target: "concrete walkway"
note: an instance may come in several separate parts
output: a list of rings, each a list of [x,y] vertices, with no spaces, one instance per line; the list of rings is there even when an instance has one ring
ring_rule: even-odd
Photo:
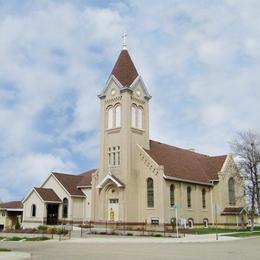
[[[86,235],[85,237],[81,238],[72,238],[68,240],[65,240],[62,242],[67,243],[121,243],[195,243],[212,242],[216,242],[216,235],[214,234],[196,235],[189,235],[189,234],[184,237],[180,238],[164,237],[149,237],[135,236],[131,237],[127,236],[123,236],[101,235]],[[229,241],[238,240],[242,238],[236,237],[231,237],[218,235],[218,241]],[[48,242],[52,242],[54,240],[49,240]]]
[[[31,258],[31,254],[30,253],[20,252],[0,252],[0,260],[22,260],[29,259]]]

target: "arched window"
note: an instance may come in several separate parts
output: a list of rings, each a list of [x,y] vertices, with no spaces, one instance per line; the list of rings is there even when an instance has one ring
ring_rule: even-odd
[[[115,127],[120,127],[121,125],[121,106],[119,105],[117,105],[115,109]]]
[[[202,208],[205,209],[206,207],[206,190],[204,189],[202,189]]]
[[[153,208],[154,206],[154,193],[153,180],[152,178],[148,178],[147,181],[147,207],[149,208]]]
[[[139,106],[137,110],[137,128],[142,129],[143,127],[143,108]]]
[[[172,183],[170,186],[170,205],[172,208],[175,204],[175,193],[174,195],[175,189],[175,187]]]
[[[208,219],[206,218],[203,219],[203,224],[205,228],[208,228]]]
[[[190,208],[191,208],[191,188],[189,187],[187,187],[187,207]]]
[[[108,129],[114,128],[113,127],[113,123],[114,125],[113,120],[113,107],[109,107],[107,111],[107,116],[108,120],[107,125]]]
[[[34,203],[31,207],[31,215],[32,217],[36,217],[36,206]]]
[[[194,224],[194,220],[191,218],[188,219],[188,224],[189,228],[193,228]]]
[[[229,199],[229,203],[230,205],[234,205],[236,204],[235,197],[235,185],[234,180],[231,176],[231,178],[229,178],[228,183],[228,189]]]
[[[132,106],[132,127],[135,127],[136,129],[137,125],[137,107],[134,103]]]
[[[63,200],[63,209],[62,214],[63,218],[67,218],[68,216],[68,200],[69,199],[65,198]]]

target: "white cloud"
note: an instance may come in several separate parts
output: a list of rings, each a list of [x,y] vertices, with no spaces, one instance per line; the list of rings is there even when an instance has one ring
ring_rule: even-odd
[[[10,156],[5,162],[1,164],[0,195],[2,196],[3,200],[12,198],[21,199],[21,195],[22,196],[31,189],[36,186],[40,186],[44,179],[49,175],[51,171],[64,172],[73,172],[75,169],[75,164],[69,161],[65,162],[60,158],[51,154],[46,154],[32,153],[31,154],[27,154],[18,157],[14,156]]]
[[[237,130],[251,128],[260,129],[258,117],[260,92],[258,85],[260,81],[260,48],[259,1],[228,0],[222,1],[182,1],[182,0],[155,2],[151,5],[149,1],[127,1],[100,7],[89,6],[82,1],[27,1],[26,8],[8,8],[6,3],[0,11],[0,36],[0,70],[0,123],[0,138],[1,146],[0,155],[1,179],[8,183],[14,181],[17,194],[21,194],[34,183],[39,183],[52,169],[77,171],[98,160],[99,101],[96,95],[102,90],[120,49],[120,35],[125,29],[129,33],[129,51],[153,98],[151,102],[151,137],[183,147],[194,147],[201,151],[212,154],[228,152],[228,142]],[[6,199],[12,198],[14,192],[1,181],[0,186],[0,194],[6,194]],[[86,166],[76,158],[86,159]]]

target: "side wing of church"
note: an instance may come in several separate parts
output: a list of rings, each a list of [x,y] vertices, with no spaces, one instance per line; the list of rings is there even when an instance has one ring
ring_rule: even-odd
[[[247,221],[247,213],[245,209],[244,184],[234,161],[232,155],[210,156],[155,141],[149,139],[149,104],[151,97],[141,77],[138,73],[125,45],[104,88],[99,95],[100,103],[100,163],[98,168],[78,175],[59,173],[51,173],[40,187],[35,187],[23,200],[23,210],[22,227],[27,228],[37,227],[42,224],[55,225],[64,223],[83,224],[87,221],[136,222],[146,222],[152,224],[170,223],[177,215],[179,222],[191,226],[196,225],[207,226],[214,223],[217,219],[219,225],[226,226],[243,226]],[[0,225],[7,222],[8,212],[0,203],[0,211],[4,217],[0,218]]]

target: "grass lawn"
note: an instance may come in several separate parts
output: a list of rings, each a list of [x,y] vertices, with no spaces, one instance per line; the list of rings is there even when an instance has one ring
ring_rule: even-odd
[[[10,252],[11,250],[4,248],[0,248],[0,252]]]
[[[50,240],[50,238],[48,237],[33,237],[31,238],[26,238],[26,241],[43,241]]]
[[[10,237],[12,238],[7,238],[6,241],[18,241],[22,240],[29,241],[45,241],[51,239],[47,237],[30,237],[32,238],[26,237]]]
[[[251,232],[249,231],[245,231],[240,233],[236,233],[225,235],[224,236],[239,237],[256,237],[260,236],[260,231]]]
[[[210,227],[208,228],[193,228],[188,230],[188,233],[193,234],[212,234],[216,233],[216,228],[212,228]],[[217,231],[219,233],[228,233],[235,232],[233,233],[240,232],[244,232],[248,230],[246,230],[244,231],[240,229],[230,229],[222,228],[218,228]]]

